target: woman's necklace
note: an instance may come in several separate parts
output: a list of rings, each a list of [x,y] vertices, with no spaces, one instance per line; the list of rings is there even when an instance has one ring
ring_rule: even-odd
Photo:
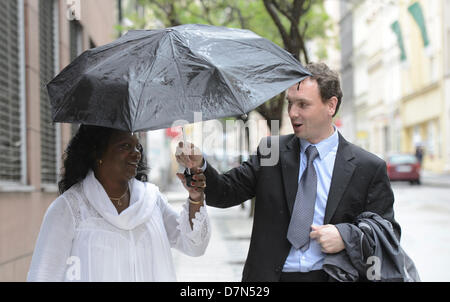
[[[109,197],[110,196],[108,196],[110,199],[111,200],[114,202],[117,202],[117,205],[120,207],[122,205],[121,201],[124,196],[125,198],[125,196],[128,192],[129,191],[129,187],[127,185],[127,188],[124,194],[118,198]]]

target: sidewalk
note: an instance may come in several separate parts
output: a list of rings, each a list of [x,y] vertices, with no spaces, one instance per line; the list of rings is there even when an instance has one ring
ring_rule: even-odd
[[[247,256],[252,225],[252,220],[249,216],[250,203],[246,201],[244,209],[239,206],[226,209],[220,209],[206,206],[210,219],[212,232],[209,245],[204,255],[200,257],[192,257],[185,255],[173,248],[172,251],[178,281],[187,282],[237,282],[241,281],[244,263]],[[163,194],[168,198],[169,202],[176,210],[180,211],[182,205],[185,201],[188,195],[186,191],[182,186],[178,179],[174,181]]]
[[[212,233],[209,245],[204,255],[196,258],[187,256],[173,249],[172,252],[177,275],[177,280],[185,282],[239,282],[242,277],[242,272],[245,260],[247,256],[252,226],[252,220],[249,216],[250,203],[246,201],[244,209],[239,206],[226,209],[220,209],[206,206],[211,221]],[[170,203],[176,210],[180,210],[188,195],[186,191],[176,178],[164,193],[167,197]],[[450,174],[439,174],[426,171],[422,171],[422,184],[426,186],[450,188]],[[415,211],[414,213],[407,212],[407,216],[419,213]],[[415,249],[411,248],[411,252]]]
[[[439,187],[443,187],[450,188],[450,173],[436,173],[428,171],[422,170],[421,180],[422,184],[432,186]]]

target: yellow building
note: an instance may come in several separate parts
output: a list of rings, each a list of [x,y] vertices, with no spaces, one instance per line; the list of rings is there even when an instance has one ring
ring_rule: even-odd
[[[401,145],[401,151],[413,153],[418,145],[422,145],[425,151],[424,164],[424,169],[439,172],[444,171],[448,165],[448,145],[447,138],[450,125],[447,118],[444,79],[445,70],[444,59],[444,1],[436,0],[429,1],[401,1],[399,18],[398,22],[403,42],[403,49],[401,58],[403,66],[401,73],[402,84],[401,89],[400,114],[402,122]]]
[[[396,37],[389,26],[398,19],[399,7],[386,2],[363,1],[355,3],[352,8],[353,34],[352,38],[353,92],[354,102],[355,138],[354,143],[381,157],[386,158],[391,153],[400,151],[400,137],[396,134],[401,132],[401,125],[399,109],[401,83],[400,74],[401,65],[399,59]]]

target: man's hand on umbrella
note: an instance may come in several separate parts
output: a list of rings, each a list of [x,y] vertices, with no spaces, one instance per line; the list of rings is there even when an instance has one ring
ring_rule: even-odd
[[[177,162],[181,165],[187,168],[201,168],[204,162],[203,161],[203,156],[200,150],[194,145],[188,142],[184,145],[183,146],[183,142],[179,142],[175,154]]]

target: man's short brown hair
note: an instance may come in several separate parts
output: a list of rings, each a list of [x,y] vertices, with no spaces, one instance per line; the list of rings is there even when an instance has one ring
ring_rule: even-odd
[[[338,112],[343,94],[340,86],[340,82],[338,73],[330,69],[326,64],[322,63],[310,63],[305,66],[307,70],[309,70],[312,75],[310,78],[316,80],[318,84],[320,94],[324,103],[329,99],[335,95],[338,100],[333,118]]]

